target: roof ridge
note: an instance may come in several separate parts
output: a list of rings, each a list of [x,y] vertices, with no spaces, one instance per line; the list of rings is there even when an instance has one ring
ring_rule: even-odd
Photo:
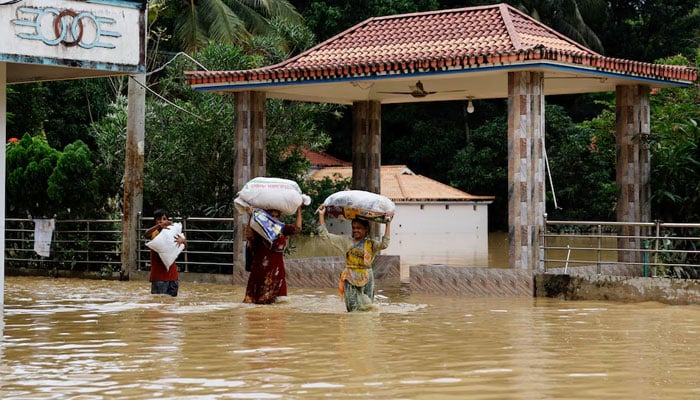
[[[508,19],[512,24],[512,19],[510,13],[511,12],[515,13],[539,27],[554,35],[558,38],[578,48],[582,51],[591,53],[598,56],[604,57],[604,56],[564,35],[543,23],[512,6],[504,3],[500,3],[501,8],[500,9],[504,11],[509,11],[508,15]],[[512,33],[509,26],[506,25],[509,33],[512,37]],[[527,48],[520,46],[519,49],[527,50]],[[519,39],[519,31],[518,33],[518,41]],[[515,30],[514,25],[513,28]]]
[[[394,176],[398,184],[400,192],[403,198],[408,198],[408,194],[406,190],[405,185],[401,178],[402,178],[403,174],[395,174]]]
[[[524,50],[521,42],[519,32],[515,28],[511,15],[508,11],[508,5],[500,2],[499,6],[499,10],[507,31],[512,44],[517,50]]]

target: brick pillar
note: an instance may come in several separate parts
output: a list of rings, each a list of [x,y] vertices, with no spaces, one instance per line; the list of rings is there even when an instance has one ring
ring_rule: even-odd
[[[264,93],[247,91],[234,93],[235,117],[235,135],[236,141],[235,145],[234,180],[234,189],[237,193],[246,182],[255,177],[266,175],[266,98]],[[236,231],[234,235],[234,268],[244,268],[244,228],[247,221],[247,215],[235,215],[238,221]]]
[[[363,190],[380,194],[381,148],[381,103],[377,101],[359,101],[353,103],[352,163],[352,189]]]
[[[545,203],[545,169],[543,157],[544,135],[544,102],[543,77],[540,72],[512,72],[508,74],[508,175],[509,263],[511,268],[535,270],[539,258],[540,230],[544,223]]]
[[[617,194],[617,222],[649,222],[651,218],[650,201],[650,155],[647,141],[650,131],[649,86],[617,86],[616,91],[616,172]],[[642,243],[632,238],[619,238],[618,243],[618,248],[632,251],[618,251],[618,262],[641,263],[642,259],[642,253],[638,251],[642,248]],[[627,226],[622,228],[621,236],[638,236],[644,234],[641,227],[631,227]]]

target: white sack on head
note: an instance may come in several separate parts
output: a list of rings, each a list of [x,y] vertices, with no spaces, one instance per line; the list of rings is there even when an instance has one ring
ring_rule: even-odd
[[[167,270],[170,268],[184,248],[184,244],[179,244],[175,242],[175,238],[179,236],[184,238],[184,236],[181,232],[183,226],[179,223],[173,223],[173,224],[161,230],[159,234],[152,240],[146,243],[146,246],[157,252]]]
[[[359,218],[382,223],[390,221],[393,217],[395,210],[395,204],[389,198],[375,193],[359,190],[348,190],[335,193],[327,197],[323,204],[326,208],[326,213],[330,216],[338,218],[352,220],[350,219]]]
[[[290,215],[296,213],[297,208],[302,204],[309,205],[311,200],[309,196],[303,194],[300,188],[296,182],[286,179],[270,177],[256,177],[246,183],[238,193],[236,199],[234,199],[234,205],[239,212],[244,212],[246,207],[249,206],[266,210],[278,210],[283,214]]]

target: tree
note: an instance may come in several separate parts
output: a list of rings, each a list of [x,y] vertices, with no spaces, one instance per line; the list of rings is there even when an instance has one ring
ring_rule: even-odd
[[[509,2],[527,14],[562,34],[595,51],[604,52],[603,44],[598,36],[589,24],[605,21],[607,17],[607,2],[602,0],[522,0]]]
[[[107,185],[101,185],[99,180],[101,176],[92,160],[92,153],[86,144],[79,140],[68,145],[60,155],[48,181],[47,193],[52,203],[56,205],[58,217],[67,218],[92,218],[104,216],[105,206],[109,203],[104,200],[114,194],[115,188],[105,191]]]
[[[7,144],[7,160],[8,172],[6,185],[7,191],[7,205],[8,215],[20,218],[65,217],[87,218],[104,215],[108,197],[113,195],[115,189],[103,184],[100,179],[104,176],[92,160],[92,153],[85,143],[77,141],[69,145],[61,152],[49,146],[46,139],[25,134],[19,142]]]
[[[159,15],[155,18],[155,25],[172,35],[175,41],[173,49],[185,51],[189,53],[203,49],[209,42],[228,44],[239,44],[245,39],[253,35],[264,35],[272,31],[270,20],[278,16],[290,22],[298,23],[302,20],[294,7],[286,0],[202,0],[197,2],[182,0],[173,1],[157,0],[148,8]]]
[[[19,142],[8,144],[6,156],[7,173],[6,182],[6,191],[7,215],[21,218],[32,217],[36,218],[51,217],[57,212],[57,207],[52,203],[46,190],[49,178],[52,174],[59,157],[59,152],[49,146],[46,139],[25,134]]]

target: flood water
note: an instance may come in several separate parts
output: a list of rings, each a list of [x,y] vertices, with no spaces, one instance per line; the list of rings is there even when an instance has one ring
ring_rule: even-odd
[[[124,282],[8,277],[5,286],[5,304],[0,325],[0,399],[13,399],[507,399],[700,399],[700,306],[671,306],[654,303],[628,304],[600,302],[573,302],[528,298],[468,298],[410,294],[401,288],[383,289],[373,311],[347,314],[335,291],[291,288],[287,302],[268,306],[241,304],[244,287],[182,282],[179,297],[150,296],[148,282]]]

